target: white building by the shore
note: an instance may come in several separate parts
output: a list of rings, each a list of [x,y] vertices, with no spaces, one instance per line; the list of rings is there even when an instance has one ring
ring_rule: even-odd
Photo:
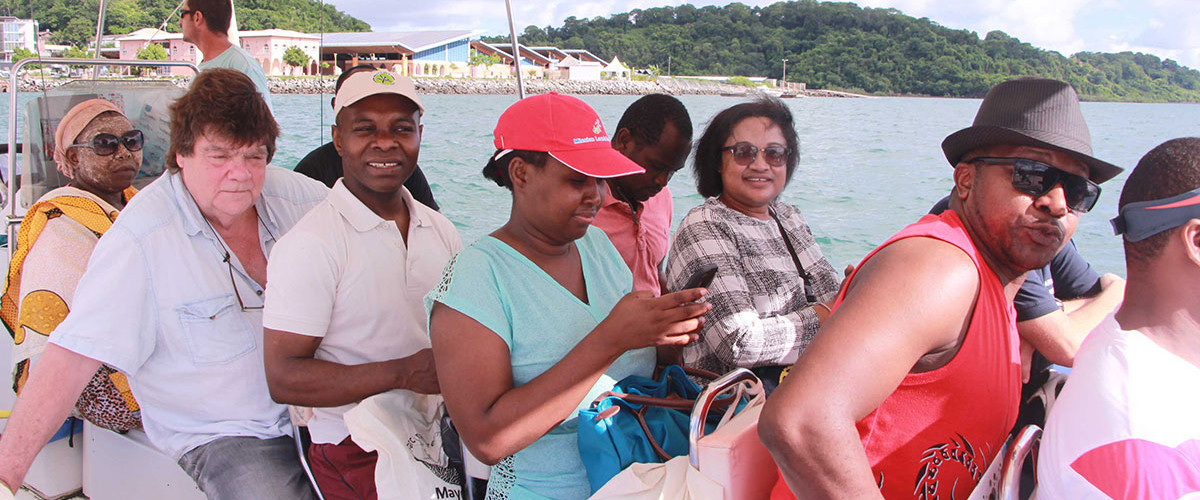
[[[325,33],[318,35],[278,29],[239,31],[238,44],[259,62],[267,76],[334,75],[353,65],[369,64],[407,76],[512,78],[515,63],[523,75],[536,78],[588,81],[606,79],[628,79],[632,73],[616,56],[610,63],[586,50],[541,46],[537,47],[521,46],[517,60],[512,57],[510,45],[489,43],[469,39],[478,33],[466,30],[437,31]],[[196,46],[182,40],[182,35],[144,27],[129,34],[114,37],[116,49],[104,55],[121,59],[136,59],[138,52],[151,43],[163,46],[170,60],[199,63],[203,56]],[[309,56],[309,63],[301,67],[290,66],[282,58],[289,47],[297,47]],[[487,56],[496,56],[500,63],[488,65],[471,65],[475,53]],[[183,75],[191,73],[189,69],[177,67],[163,67],[157,72]]]
[[[39,24],[37,20],[19,18],[11,16],[1,16],[0,21],[0,30],[3,34],[3,41],[0,47],[0,59],[4,62],[12,62],[12,57],[19,47],[34,53],[40,53],[38,40]]]

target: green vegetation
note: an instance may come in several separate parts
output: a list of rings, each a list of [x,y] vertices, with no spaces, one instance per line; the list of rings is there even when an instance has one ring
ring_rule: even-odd
[[[477,65],[490,66],[496,64],[500,64],[503,60],[498,54],[491,54],[485,55],[475,50],[471,50],[469,61],[469,64],[473,66]]]
[[[151,43],[140,49],[136,55],[136,58],[142,60],[166,60],[169,58],[165,48],[161,45],[157,43]]]
[[[370,27],[367,23],[344,14],[328,3],[323,4],[316,0],[239,0],[235,6],[239,30],[253,30],[274,28],[287,29],[311,33],[328,32],[368,31]],[[99,0],[31,0],[12,3],[2,11],[7,15],[37,19],[41,29],[51,30],[55,43],[84,46],[94,40]],[[124,34],[144,27],[158,27],[174,8],[177,3],[158,0],[108,0],[106,12],[105,34]],[[166,26],[168,31],[179,32],[178,15]]]
[[[756,84],[747,77],[743,76],[732,76],[727,79],[725,83],[732,85],[735,85],[753,88],[757,86]]]
[[[285,51],[283,57],[284,62],[290,66],[295,67],[299,67],[306,66],[311,58],[301,49],[295,46],[290,46]]]
[[[1015,76],[1036,75],[1061,79],[1073,84],[1086,99],[1136,101],[1200,101],[1200,72],[1152,55],[1136,53],[1082,53],[1067,57],[1026,44],[998,30],[981,38],[973,31],[948,29],[927,18],[912,18],[895,9],[861,8],[852,3],[820,3],[814,0],[797,0],[755,8],[736,2],[723,7],[686,5],[638,10],[588,20],[568,17],[561,27],[527,27],[521,41],[526,44],[586,49],[606,59],[619,55],[630,67],[665,66],[672,56],[673,74],[757,75],[781,78],[783,59],[788,58],[788,81],[809,83],[810,88],[860,89],[870,93],[979,97],[996,83]]]
[[[31,50],[21,47],[15,47],[13,55],[10,61],[14,64],[21,60],[28,58],[37,58],[38,54]],[[24,67],[24,69],[39,69],[42,65],[34,64],[29,64]]]
[[[166,49],[161,45],[157,43],[150,43],[137,52],[136,58],[140,60],[168,60],[168,55]],[[147,67],[135,66],[128,69],[133,76],[142,76]]]

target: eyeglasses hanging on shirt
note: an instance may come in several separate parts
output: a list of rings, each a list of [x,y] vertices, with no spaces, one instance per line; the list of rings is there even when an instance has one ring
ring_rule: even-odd
[[[223,262],[227,264],[231,285],[233,289],[241,311],[262,310],[265,306],[265,301],[257,306],[247,306],[244,301],[240,293],[232,262],[232,254],[229,248],[225,246],[220,236],[215,229],[203,214],[193,196],[188,192],[189,198],[191,198],[201,218],[212,232],[223,253]],[[272,233],[256,210],[255,214],[258,223],[267,233],[272,242],[277,241],[276,236]],[[255,294],[261,296],[261,292]]]

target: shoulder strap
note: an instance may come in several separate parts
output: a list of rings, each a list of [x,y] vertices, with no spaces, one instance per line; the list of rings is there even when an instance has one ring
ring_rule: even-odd
[[[813,304],[819,302],[816,298],[814,291],[812,289],[812,279],[810,274],[806,271],[801,263],[786,231],[776,213],[772,208],[768,212],[777,225],[784,243],[793,261],[796,268],[804,282],[804,288],[805,298],[808,303]]]

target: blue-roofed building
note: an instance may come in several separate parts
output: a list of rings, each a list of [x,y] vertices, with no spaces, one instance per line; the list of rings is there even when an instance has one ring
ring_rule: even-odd
[[[324,35],[322,49],[322,60],[343,69],[358,63],[367,63],[392,70],[404,75],[421,76],[445,76],[466,68],[470,57],[470,37],[476,32],[468,30],[448,31],[366,32],[342,33],[328,33]]]

